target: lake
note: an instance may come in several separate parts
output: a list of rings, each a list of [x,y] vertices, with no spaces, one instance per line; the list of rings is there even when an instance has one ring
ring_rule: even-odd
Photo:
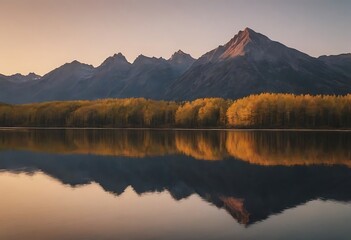
[[[0,135],[0,239],[351,239],[351,132],[335,131],[241,131],[207,130],[90,130],[56,130],[2,129]]]

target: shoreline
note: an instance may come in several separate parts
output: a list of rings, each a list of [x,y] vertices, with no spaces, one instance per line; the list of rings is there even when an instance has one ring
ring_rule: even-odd
[[[141,128],[134,127],[124,128],[102,127],[0,127],[0,131],[23,130],[141,130],[164,131],[232,131],[236,131],[240,132],[245,131],[279,132],[351,132],[351,129],[272,129],[248,128],[246,129],[242,128],[238,129],[224,128]]]

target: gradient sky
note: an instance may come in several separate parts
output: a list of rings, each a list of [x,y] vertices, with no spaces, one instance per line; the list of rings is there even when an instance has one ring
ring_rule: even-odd
[[[172,53],[179,49],[197,57],[214,48],[225,43],[239,31],[247,26],[275,40],[313,56],[337,54],[351,52],[351,0],[345,0],[244,0],[240,1],[218,0],[74,0],[0,0],[0,73],[7,74],[35,72],[39,74],[44,74],[65,63],[76,60],[96,66],[109,56],[121,51],[131,63],[139,54],[150,56],[169,58]]]

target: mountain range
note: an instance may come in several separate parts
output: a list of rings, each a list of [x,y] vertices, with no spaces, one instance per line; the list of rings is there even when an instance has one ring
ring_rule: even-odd
[[[286,46],[246,27],[243,31],[239,31],[230,41],[204,54],[197,60],[180,50],[174,53],[169,59],[150,57],[139,55],[132,64],[120,53],[116,54],[108,58],[99,66],[95,67],[75,61],[63,65],[41,77],[33,73],[26,76],[19,74],[10,76],[0,75],[0,102],[13,103],[22,103],[63,100],[140,97],[169,100],[189,100],[205,97],[219,97],[237,99],[248,95],[266,92],[277,93],[312,94],[344,94],[351,93],[351,54],[345,54],[330,56],[312,57],[304,53]]]

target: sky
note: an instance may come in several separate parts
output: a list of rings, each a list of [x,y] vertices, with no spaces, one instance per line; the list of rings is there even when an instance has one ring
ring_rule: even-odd
[[[33,72],[43,75],[65,63],[75,60],[96,66],[100,65],[105,59],[115,53],[122,52],[131,63],[140,54],[168,59],[174,52],[180,49],[197,58],[203,54],[229,41],[238,31],[248,27],[288,46],[295,48],[312,56],[329,55],[351,52],[351,0],[185,0],[22,0],[0,0],[0,73],[7,75],[18,73],[26,74]]]

